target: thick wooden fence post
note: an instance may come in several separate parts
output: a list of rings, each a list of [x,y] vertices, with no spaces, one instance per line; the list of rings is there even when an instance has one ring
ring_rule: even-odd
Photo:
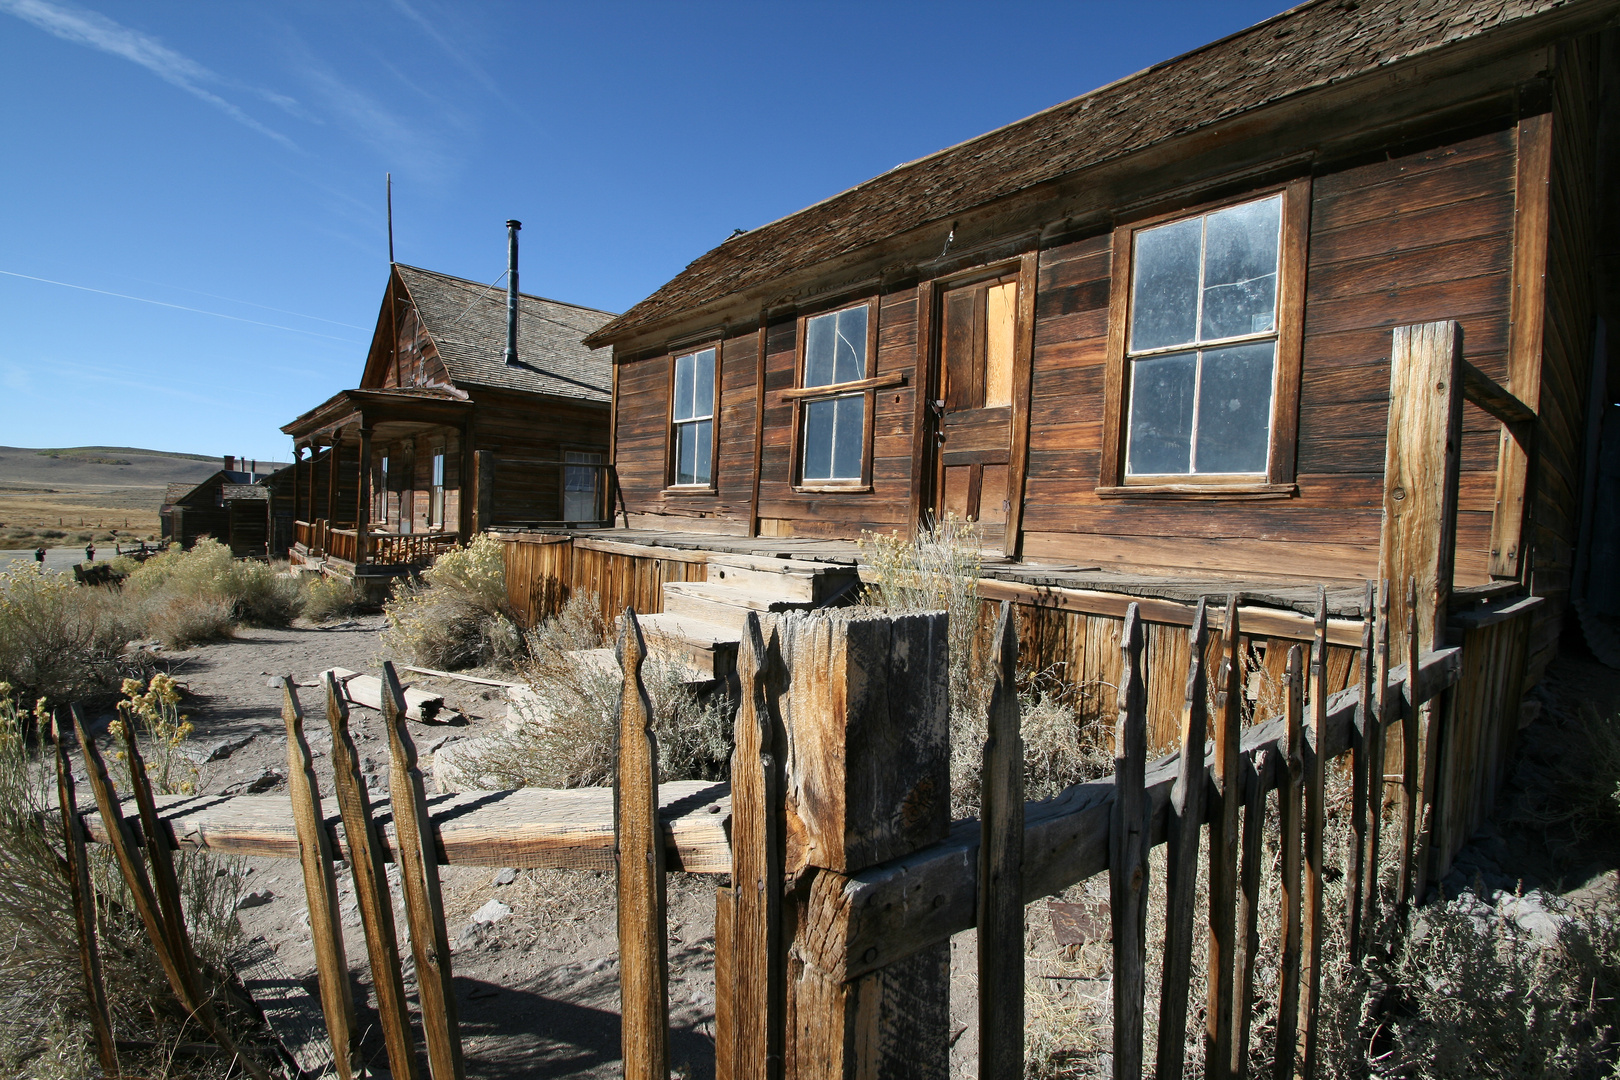
[[[850,957],[844,908],[848,875],[945,839],[949,829],[949,759],[947,623],[944,613],[892,616],[850,608],[781,616],[775,626],[787,678],[777,703],[785,735],[786,872],[797,884],[783,915],[792,937],[788,955],[786,1075],[790,1080],[817,1078],[943,1078],[948,1075],[949,942],[939,942],[887,964],[874,945],[859,957]],[[845,979],[852,960],[871,973]]]
[[[1419,704],[1417,679],[1419,667],[1418,594],[1415,579],[1408,579],[1405,641],[1407,672],[1406,684],[1409,706],[1401,723],[1402,765],[1402,810],[1400,860],[1396,893],[1398,906],[1404,914],[1411,904],[1417,842],[1418,806],[1421,797],[1418,789],[1419,767],[1418,756],[1420,715],[1428,707]]]
[[[748,613],[738,656],[740,691],[731,774],[733,886],[717,905],[716,952],[716,1046],[718,1080],[780,1080],[785,1032],[786,961],[782,936],[783,852],[783,815],[780,734],[770,706],[770,684],[780,678],[758,614]],[[718,1005],[723,996],[727,1004],[723,1019]],[[722,920],[728,924],[723,937]]]
[[[1393,588],[1390,606],[1391,649],[1397,658],[1407,655],[1408,580],[1416,578],[1417,632],[1423,640],[1443,643],[1453,576],[1463,397],[1463,334],[1458,322],[1446,321],[1397,327],[1393,332],[1379,576]],[[1386,757],[1405,754],[1403,735],[1386,731]]]
[[[424,1039],[433,1080],[463,1080],[465,1073],[438,869],[437,847],[414,743],[406,726],[406,704],[393,664],[385,661],[382,667],[382,703],[390,750],[390,805],[393,814],[397,844],[395,849],[413,955]]]
[[[1118,716],[1115,741],[1115,782],[1113,811],[1110,824],[1109,865],[1113,951],[1113,1076],[1118,1080],[1137,1080],[1143,1073],[1143,1027],[1150,807],[1144,789],[1146,757],[1146,689],[1140,667],[1145,638],[1136,602],[1127,608],[1121,639],[1122,664],[1118,696]]]
[[[1156,1076],[1161,1080],[1180,1080],[1184,1064],[1188,998],[1190,986],[1199,843],[1204,819],[1205,753],[1207,718],[1205,656],[1207,640],[1206,604],[1200,599],[1189,635],[1189,666],[1181,729],[1181,760],[1171,797],[1168,836],[1166,926],[1162,974]]]
[[[1217,680],[1215,758],[1212,770],[1220,803],[1210,822],[1209,905],[1210,909],[1207,1011],[1205,1042],[1205,1071],[1212,1080],[1224,1080],[1231,1075],[1239,843],[1243,785],[1241,769],[1242,686],[1239,650],[1238,597],[1233,593],[1228,599],[1222,633],[1223,654]]]
[[[343,939],[331,845],[328,837],[312,757],[304,732],[304,718],[291,675],[283,676],[283,718],[287,733],[289,793],[296,830],[321,1002],[339,1080],[351,1080],[358,1066],[359,1036]]]
[[[978,869],[977,946],[979,986],[979,1075],[982,1080],[1022,1080],[1024,1073],[1024,906],[1022,880],[1024,841],[1024,752],[1016,678],[1018,646],[1017,627],[1010,602],[1002,602],[995,633],[994,684],[988,709],[988,734],[983,753],[980,848]]]
[[[626,608],[617,651],[624,676],[617,717],[618,757],[614,783],[619,961],[620,965],[622,1056],[625,1080],[668,1080],[668,993],[665,854],[662,833],[658,820],[657,750],[652,709],[641,675],[647,649],[633,609]]]

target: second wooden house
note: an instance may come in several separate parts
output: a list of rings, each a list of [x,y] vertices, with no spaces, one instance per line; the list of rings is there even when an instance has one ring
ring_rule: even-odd
[[[611,388],[610,350],[586,348],[582,339],[612,319],[611,313],[523,294],[397,263],[393,265],[370,349],[357,387],[339,392],[281,428],[295,440],[295,538],[292,561],[380,587],[490,526],[587,525],[608,518],[605,499]],[[516,222],[512,222],[512,282],[515,287]]]

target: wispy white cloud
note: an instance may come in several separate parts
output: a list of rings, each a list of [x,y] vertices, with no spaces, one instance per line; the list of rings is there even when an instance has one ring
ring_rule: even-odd
[[[147,34],[121,24],[97,12],[80,9],[52,0],[0,0],[0,9],[66,41],[121,57],[149,70],[163,80],[213,106],[241,124],[288,147],[297,148],[290,138],[253,118],[236,105],[207,88],[226,82],[212,71]],[[271,91],[246,88],[250,92],[286,110],[295,112],[297,103],[289,97]]]
[[[445,177],[453,168],[451,158],[421,120],[405,118],[376,97],[344,80],[329,66],[306,51],[297,62],[298,74],[308,86],[312,97],[345,129],[372,148],[387,162],[408,163],[417,174],[439,179]]]
[[[472,56],[420,10],[407,0],[392,0],[393,6],[441,49],[443,53],[481,85],[488,92],[507,104],[512,105],[495,80]],[[455,21],[447,18],[446,23]]]

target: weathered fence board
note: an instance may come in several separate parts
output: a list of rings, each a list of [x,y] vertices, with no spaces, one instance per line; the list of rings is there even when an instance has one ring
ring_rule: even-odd
[[[1145,975],[1145,943],[1148,889],[1151,805],[1145,793],[1146,739],[1146,689],[1142,681],[1143,628],[1134,605],[1127,610],[1122,635],[1122,673],[1118,690],[1119,713],[1115,744],[1115,768],[1108,851],[1113,955],[1113,1075],[1119,1080],[1142,1076]]]
[[[1017,686],[1018,639],[1011,604],[1003,602],[995,628],[992,668],[995,680],[988,708],[988,736],[983,749],[977,940],[979,1021],[979,1073],[981,1080],[1022,1080],[1024,1073],[1024,907],[1022,883],[1024,816],[1024,749]]]

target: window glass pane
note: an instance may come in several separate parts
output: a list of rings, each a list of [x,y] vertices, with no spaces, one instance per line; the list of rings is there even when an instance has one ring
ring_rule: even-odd
[[[813,317],[806,320],[806,347],[804,385],[808,387],[826,385],[834,381],[834,347],[838,317],[835,313]]]
[[[1201,341],[1274,331],[1275,322],[1281,195],[1220,210],[1208,215],[1205,245],[1205,271]]]
[[[864,395],[856,395],[835,399],[836,415],[832,468],[832,478],[845,480],[857,480],[861,479],[862,454],[864,439]]]
[[[442,486],[444,482],[444,465],[445,459],[443,453],[436,453],[433,458],[432,469],[432,484],[436,486]]]
[[[1197,353],[1182,353],[1136,361],[1132,363],[1128,464],[1128,472],[1135,475],[1182,474],[1189,472]]]
[[[676,357],[674,377],[674,399],[672,416],[675,421],[688,420],[693,414],[693,383],[694,355]]]
[[[1273,341],[1206,350],[1203,355],[1198,409],[1196,471],[1200,473],[1261,473],[1267,468],[1275,346]]]
[[[713,415],[715,350],[709,349],[696,354],[694,358],[694,379],[692,416],[696,417]]]
[[[1195,334],[1202,218],[1193,218],[1141,231],[1135,237],[1133,279],[1131,345],[1132,350],[1143,350],[1191,342]]]
[[[690,426],[693,433],[694,453],[693,483],[708,485],[711,481],[713,421],[709,420],[693,422]]]
[[[676,467],[675,484],[690,484],[695,483],[696,438],[693,424],[681,424],[676,429]]]
[[[807,402],[804,407],[804,456],[803,478],[807,481],[832,479],[834,422],[837,403],[835,399]]]
[[[865,378],[868,307],[864,304],[837,313],[837,339],[835,353],[834,381],[841,382],[853,381]]]

